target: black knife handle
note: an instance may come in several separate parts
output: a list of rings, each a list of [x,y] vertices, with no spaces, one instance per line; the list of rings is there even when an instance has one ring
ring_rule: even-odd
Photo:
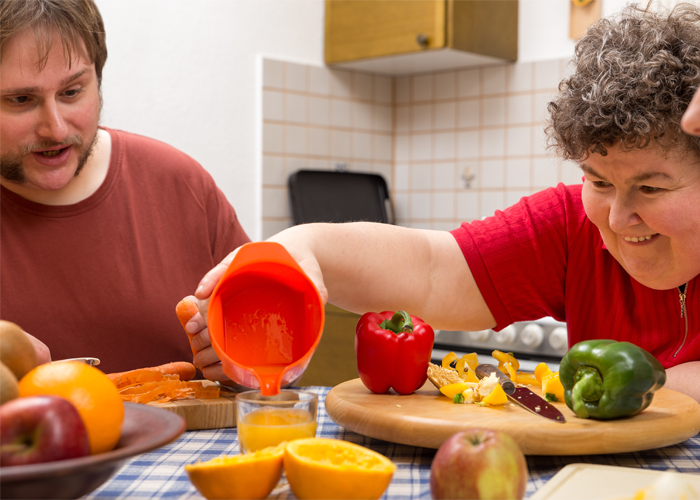
[[[497,375],[500,384],[507,395],[513,394],[515,390],[515,385],[509,377],[508,377],[496,367],[490,364],[481,364],[476,367],[475,371],[477,375],[481,378],[488,378],[493,372]]]

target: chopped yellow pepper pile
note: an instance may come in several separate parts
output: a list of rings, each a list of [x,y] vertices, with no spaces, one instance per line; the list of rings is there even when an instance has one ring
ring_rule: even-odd
[[[466,354],[459,358],[454,352],[450,352],[442,359],[442,369],[456,371],[462,381],[440,386],[441,393],[450,398],[456,403],[473,403],[489,405],[501,405],[507,403],[507,396],[498,382],[495,375],[479,380],[474,370],[478,364],[478,358],[477,353]],[[491,355],[498,361],[498,369],[508,376],[514,383],[522,385],[541,385],[542,393],[548,401],[564,402],[564,389],[559,379],[559,372],[552,372],[545,363],[538,364],[533,373],[526,373],[519,371],[520,365],[512,353],[506,353],[495,349]]]
[[[519,371],[519,363],[511,353],[504,353],[495,349],[491,355],[499,362],[498,368],[504,373],[509,376],[514,383],[525,385],[541,385],[542,393],[549,402],[557,401],[560,402],[564,401],[564,389],[559,379],[559,372],[552,372],[545,363],[539,363],[535,369],[534,373],[523,373]]]
[[[452,370],[457,372],[462,381],[442,386],[439,390],[446,396],[452,398],[454,403],[473,403],[485,405],[501,405],[507,403],[507,396],[500,385],[495,374],[481,380],[476,376],[475,369],[478,364],[478,355],[474,353],[467,354],[458,359],[455,352],[451,352],[442,359],[442,369]]]
[[[462,403],[469,404],[473,403],[489,405],[501,405],[507,403],[507,396],[500,385],[496,376],[492,375],[477,382],[458,382],[447,385],[440,388],[440,392],[446,396],[452,399],[454,403]]]

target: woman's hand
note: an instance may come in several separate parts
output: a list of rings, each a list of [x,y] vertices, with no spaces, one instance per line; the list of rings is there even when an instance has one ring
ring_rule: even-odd
[[[222,364],[211,346],[211,341],[207,330],[206,316],[211,294],[238,252],[237,248],[232,252],[202,278],[195,294],[198,301],[199,311],[187,324],[185,328],[190,335],[195,334],[191,341],[191,345],[195,353],[193,362],[196,367],[201,370],[205,378],[225,384],[231,384],[230,380],[223,372]],[[302,232],[291,228],[269,239],[283,245],[313,282],[319,291],[324,305],[327,300],[328,293],[324,284],[321,269],[313,253],[313,249],[309,245],[311,240]]]
[[[691,361],[674,366],[666,369],[666,382],[663,388],[671,389],[685,394],[700,402],[700,389],[698,386],[697,381],[700,374],[700,361]]]
[[[320,265],[314,253],[312,241],[303,231],[299,230],[300,226],[294,226],[266,240],[279,243],[286,249],[312,281],[321,295],[322,303],[326,303],[328,299],[328,292],[324,283]],[[202,278],[195,294],[196,298],[203,302],[204,310],[200,303],[200,310],[205,316],[208,305],[209,297],[229,266],[239,249],[232,252]]]

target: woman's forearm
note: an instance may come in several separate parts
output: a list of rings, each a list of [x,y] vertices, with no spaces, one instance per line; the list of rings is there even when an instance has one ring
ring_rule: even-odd
[[[667,379],[664,387],[670,389],[683,393],[700,402],[700,384],[697,383],[700,379],[700,361],[694,361],[675,366],[666,370]]]
[[[462,253],[453,236],[449,232],[408,229],[404,227],[374,223],[348,223],[344,224],[312,224],[296,226],[270,238],[284,245],[308,273],[313,273],[316,264],[328,293],[328,300],[335,305],[357,313],[371,311],[403,309],[431,323],[435,328],[454,329],[482,329],[494,326],[495,322],[478,289]]]

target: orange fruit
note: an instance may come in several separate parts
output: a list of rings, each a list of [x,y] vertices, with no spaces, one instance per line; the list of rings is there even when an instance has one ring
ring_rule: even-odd
[[[291,490],[298,499],[378,499],[388,487],[396,467],[388,458],[370,449],[342,440],[319,438],[305,438],[288,442],[285,448],[284,467]]]
[[[71,362],[50,363],[39,365],[24,376],[19,383],[19,397],[38,395],[56,395],[68,399],[77,409],[86,427],[89,439],[91,455],[113,450],[120,438],[124,414],[123,402],[116,387],[106,375],[98,369],[83,363],[71,361]]]
[[[200,494],[209,500],[224,499],[262,499],[267,497],[276,486],[282,475],[284,448],[284,443],[279,446],[264,448],[253,453],[233,456],[221,456],[208,461],[185,465],[185,470],[190,480]]]

